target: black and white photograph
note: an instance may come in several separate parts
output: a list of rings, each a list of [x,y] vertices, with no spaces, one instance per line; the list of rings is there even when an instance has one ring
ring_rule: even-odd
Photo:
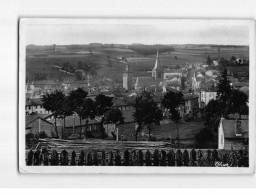
[[[255,118],[250,119],[253,109],[250,105],[255,105],[255,97],[249,97],[256,90],[250,86],[255,80],[254,20],[169,19],[113,19],[21,18],[19,23],[19,169],[21,173],[174,173],[178,174],[191,173],[249,174],[254,172],[254,152],[251,146],[255,144]]]

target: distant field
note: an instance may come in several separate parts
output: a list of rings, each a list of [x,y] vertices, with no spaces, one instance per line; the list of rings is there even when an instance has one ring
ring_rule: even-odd
[[[97,73],[97,78],[102,78],[107,77],[112,79],[117,82],[121,83],[123,71],[125,70],[125,65],[117,62],[109,63],[106,56],[113,58],[120,56],[126,57],[130,65],[133,76],[147,76],[149,71],[154,67],[156,55],[147,55],[145,56],[129,49],[115,48],[92,48],[93,57],[93,61],[96,65]],[[80,61],[90,63],[90,50],[66,50],[64,51],[59,51],[55,52],[51,51],[28,53],[26,63],[27,77],[33,80],[35,74],[41,73],[47,75],[48,78],[54,79],[69,76],[51,68],[51,64],[61,64],[67,61],[70,62],[73,67],[77,67],[77,63]],[[175,51],[168,53],[160,54],[160,62],[163,66],[172,67],[188,63],[206,63],[208,54],[212,59],[221,57],[229,59],[234,56],[248,59],[249,53],[249,49],[244,47],[239,48],[227,47],[220,48],[220,54],[216,47],[212,48],[207,46],[199,47],[194,46],[190,48],[175,48]],[[228,69],[232,71],[249,71],[249,67],[238,67],[229,67]],[[177,59],[174,59],[176,55]]]

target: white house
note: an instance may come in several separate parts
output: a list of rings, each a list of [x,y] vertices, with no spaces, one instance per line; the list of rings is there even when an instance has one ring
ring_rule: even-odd
[[[25,114],[28,115],[33,113],[44,114],[52,114],[48,111],[44,109],[46,108],[43,108],[41,99],[30,99],[26,101],[25,110]]]
[[[200,100],[201,104],[203,102],[205,106],[209,103],[210,100],[216,100],[217,94],[217,92],[215,91],[206,90],[203,90],[199,93],[201,94],[200,96]]]

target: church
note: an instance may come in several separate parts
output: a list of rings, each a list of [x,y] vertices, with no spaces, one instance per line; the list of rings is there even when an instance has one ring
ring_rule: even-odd
[[[155,64],[151,72],[151,76],[143,77],[132,77],[132,73],[130,69],[129,63],[127,62],[125,71],[123,74],[123,88],[129,91],[132,90],[136,90],[134,91],[145,89],[162,90],[160,91],[166,92],[166,91],[169,87],[180,91],[182,73],[181,71],[173,69],[164,69],[161,65],[159,56],[159,52],[157,51]]]

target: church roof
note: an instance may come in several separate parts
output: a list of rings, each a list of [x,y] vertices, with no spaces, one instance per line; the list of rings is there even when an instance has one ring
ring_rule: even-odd
[[[155,85],[155,86],[159,86],[159,83],[163,81],[163,79],[161,78],[145,77],[133,77],[132,80],[133,86],[138,86],[143,87]]]

